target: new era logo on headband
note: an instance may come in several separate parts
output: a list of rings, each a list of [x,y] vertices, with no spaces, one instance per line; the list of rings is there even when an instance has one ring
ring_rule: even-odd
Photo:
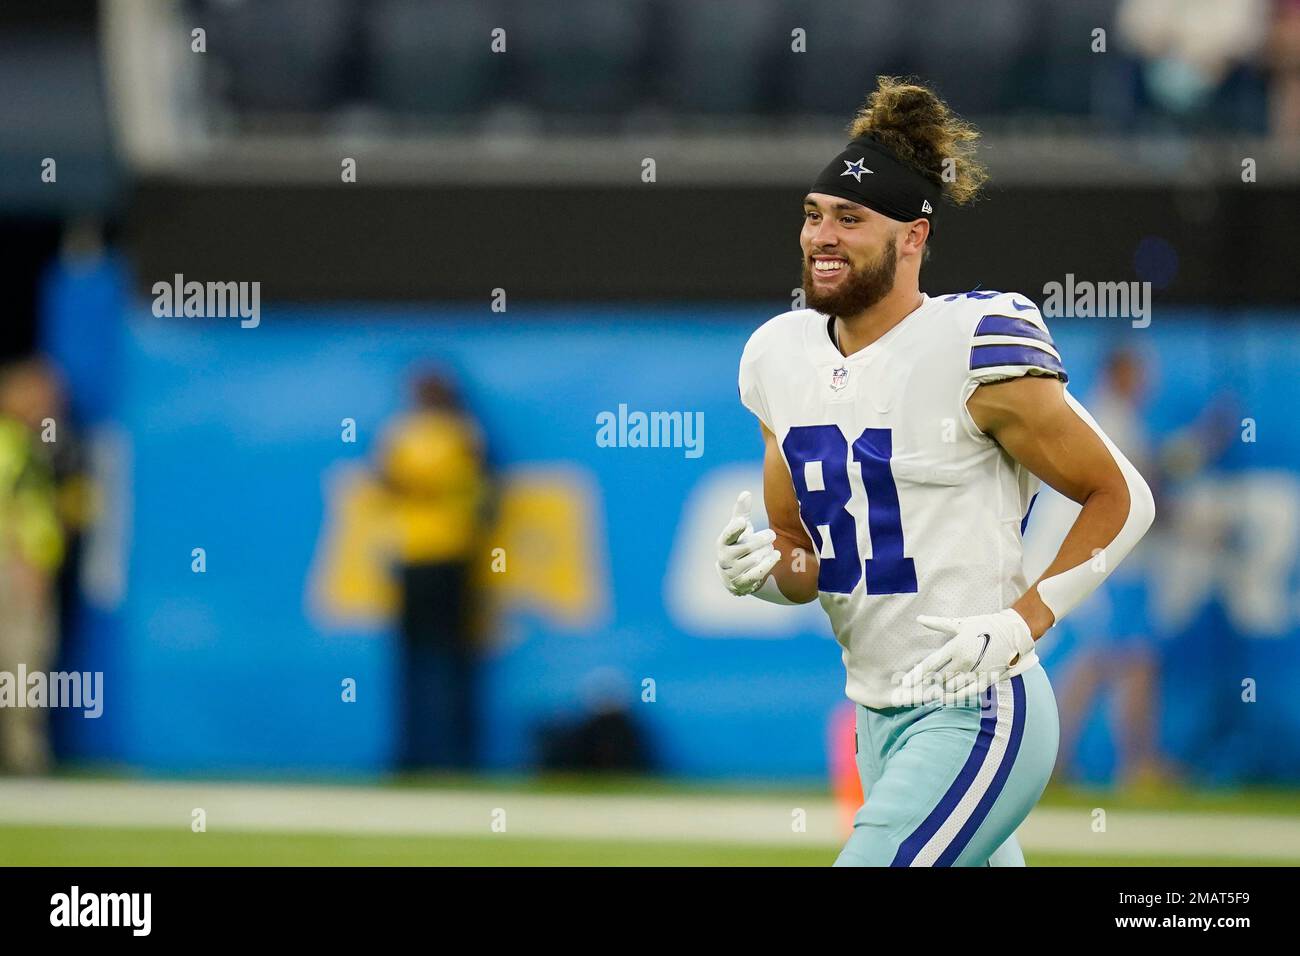
[[[922,212],[928,214],[933,213],[933,208],[927,200],[923,200],[922,208]]]
[[[866,173],[870,174],[874,171],[865,168],[864,159],[851,160],[843,160],[847,168],[840,174],[841,176],[850,175],[854,176],[856,182],[861,182],[861,174]]]

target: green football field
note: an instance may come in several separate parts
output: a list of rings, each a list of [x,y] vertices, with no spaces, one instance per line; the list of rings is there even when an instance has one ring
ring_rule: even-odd
[[[814,786],[726,785],[639,778],[412,777],[368,785],[256,783],[200,780],[165,781],[86,776],[42,781],[0,780],[0,864],[68,866],[276,866],[825,866],[833,862],[843,838],[844,820],[823,790]],[[1300,800],[1293,790],[1202,791],[1174,788],[1125,794],[1053,787],[1018,833],[1030,866],[1300,865]],[[791,812],[807,815],[807,830],[791,833]],[[493,830],[493,813],[510,814],[505,833]],[[200,833],[190,823],[200,807],[205,817]],[[1103,810],[1109,823],[1100,834],[1094,822]]]
[[[510,837],[388,837],[314,834],[210,833],[197,837],[189,833],[157,830],[23,827],[0,829],[5,865],[92,866],[626,866],[827,866],[836,858],[834,849],[800,849],[625,841],[577,841]],[[1113,866],[1258,865],[1258,861],[1220,857],[1128,857],[1121,861],[1057,854],[1026,854],[1030,866]]]

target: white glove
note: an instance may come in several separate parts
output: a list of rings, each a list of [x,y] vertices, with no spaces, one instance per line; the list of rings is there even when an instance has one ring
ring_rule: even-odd
[[[894,693],[894,700],[903,705],[928,702],[940,698],[945,706],[975,705],[985,689],[1008,677],[1013,661],[1032,652],[1036,644],[1024,619],[1014,609],[1005,609],[996,613],[957,618],[920,615],[916,620],[924,626],[951,636],[951,640],[925,658],[904,677]]]
[[[742,596],[752,594],[761,588],[773,568],[782,556],[773,546],[777,534],[771,529],[755,532],[750,519],[752,496],[746,490],[739,495],[731,518],[717,540],[717,568],[725,586],[733,595]]]

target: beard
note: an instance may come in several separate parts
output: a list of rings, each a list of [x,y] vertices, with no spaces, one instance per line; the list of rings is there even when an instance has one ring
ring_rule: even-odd
[[[824,314],[839,317],[848,317],[858,314],[875,305],[891,292],[894,285],[897,261],[896,251],[892,241],[887,241],[881,253],[875,260],[860,267],[848,266],[850,272],[834,289],[822,292],[815,287],[811,263],[808,256],[803,257],[802,283],[806,306]]]

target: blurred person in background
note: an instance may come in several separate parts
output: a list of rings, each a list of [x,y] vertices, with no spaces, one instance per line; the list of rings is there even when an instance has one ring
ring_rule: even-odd
[[[1275,136],[1290,139],[1300,138],[1300,0],[1278,0],[1266,47],[1266,61],[1271,71],[1270,110],[1271,130]]]
[[[57,580],[58,631],[64,657],[70,664],[82,657],[84,636],[77,624],[82,605],[82,549],[100,512],[102,490],[93,473],[94,448],[109,425],[120,390],[120,361],[126,305],[130,300],[130,273],[126,262],[107,240],[113,229],[95,216],[76,216],[65,224],[58,254],[52,258],[40,278],[39,349],[56,372],[63,387],[65,413],[58,423],[58,441],[47,446],[53,455],[66,553]],[[61,743],[59,721],[54,726],[56,747]]]
[[[1267,109],[1261,60],[1271,15],[1269,0],[1123,0],[1116,13],[1117,32],[1125,45],[1140,58],[1139,79],[1144,100],[1160,116],[1181,127],[1264,129]]]
[[[1068,778],[1086,719],[1105,689],[1113,689],[1119,712],[1114,723],[1117,757],[1117,778],[1129,785],[1153,785],[1174,776],[1158,751],[1158,724],[1160,684],[1159,653],[1149,607],[1150,545],[1140,542],[1085,605],[1079,608],[1075,629],[1080,647],[1063,679],[1058,699],[1061,731],[1057,769],[1060,779]],[[1159,493],[1158,470],[1141,410],[1148,373],[1139,354],[1121,348],[1109,354],[1102,370],[1102,383],[1088,404],[1102,429]]]
[[[470,767],[476,762],[477,661],[473,561],[486,518],[488,483],[481,429],[464,407],[453,382],[441,373],[425,372],[414,383],[414,408],[389,424],[379,443],[378,476],[400,583],[398,620],[403,652],[403,762],[407,768]]]
[[[118,395],[125,310],[131,299],[131,273],[121,253],[114,250],[106,234],[113,232],[95,217],[72,218],[64,228],[58,254],[50,260],[40,279],[39,349],[57,369],[65,390],[68,409],[78,429],[92,429],[112,415]]]
[[[1156,497],[1167,503],[1150,538],[1140,543],[1079,612],[1072,629],[1079,644],[1065,673],[1058,698],[1061,732],[1056,773],[1068,780],[1089,715],[1113,687],[1116,710],[1112,724],[1116,755],[1115,780],[1128,787],[1157,787],[1175,781],[1181,774],[1163,752],[1158,739],[1161,707],[1161,635],[1154,618],[1152,589],[1162,540],[1174,549],[1195,548],[1212,554],[1224,551],[1222,540],[1199,537],[1195,522],[1189,523],[1178,489],[1218,460],[1231,439],[1236,418],[1234,403],[1225,395],[1211,400],[1193,422],[1169,435],[1158,445],[1151,440],[1142,415],[1149,369],[1139,353],[1118,348],[1105,359],[1100,386],[1089,402],[1098,423],[1122,451],[1149,479]]]
[[[20,665],[28,674],[47,671],[56,654],[55,588],[58,572],[64,556],[64,540],[59,515],[57,482],[49,442],[41,440],[44,434],[56,437],[63,405],[60,383],[48,365],[39,359],[25,359],[0,369],[0,670],[12,676],[14,693],[25,696],[27,688],[17,681]],[[16,700],[4,700],[0,710],[0,767],[9,773],[38,774],[49,769],[50,753],[47,708],[14,707]]]

